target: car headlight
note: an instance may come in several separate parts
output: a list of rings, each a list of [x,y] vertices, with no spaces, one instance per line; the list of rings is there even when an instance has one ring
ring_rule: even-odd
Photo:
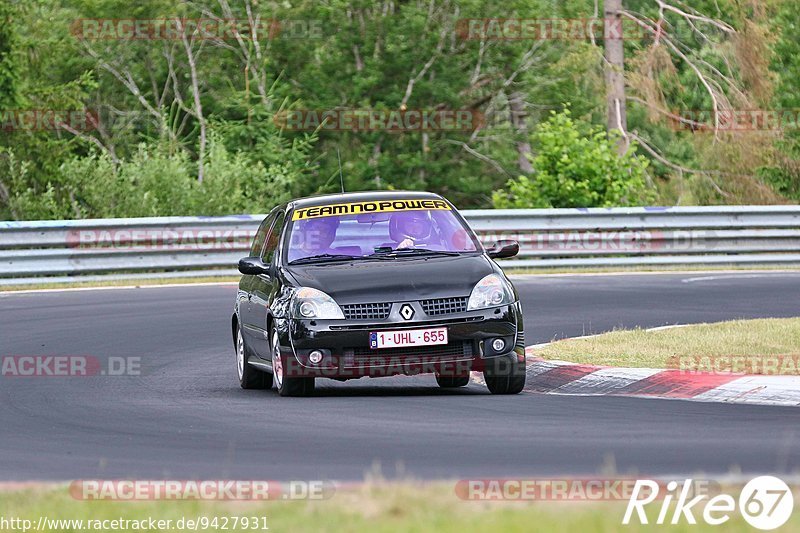
[[[327,294],[319,290],[308,287],[302,287],[296,291],[292,299],[291,312],[292,317],[298,319],[345,319],[344,315],[338,304]]]
[[[507,283],[497,274],[490,274],[479,281],[473,289],[468,302],[468,311],[505,305],[513,303],[513,295]]]

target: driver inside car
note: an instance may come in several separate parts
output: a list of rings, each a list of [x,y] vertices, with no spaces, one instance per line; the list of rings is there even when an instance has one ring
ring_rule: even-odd
[[[434,238],[433,221],[428,211],[410,211],[406,212],[400,212],[393,215],[390,221],[390,232],[393,239],[398,243],[395,249],[404,249],[413,248],[419,246],[427,247],[434,243]]]
[[[301,243],[296,242],[290,249],[290,254],[298,258],[314,256],[322,254],[334,254],[341,253],[336,250],[331,248],[331,244],[334,242],[339,225],[339,219],[336,217],[324,217],[305,220],[298,222],[299,230],[297,234],[300,238]]]

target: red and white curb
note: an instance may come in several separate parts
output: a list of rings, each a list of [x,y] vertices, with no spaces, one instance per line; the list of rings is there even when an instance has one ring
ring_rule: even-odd
[[[800,406],[800,376],[779,376],[692,372],[662,369],[609,367],[571,363],[563,361],[547,360],[536,357],[534,346],[526,350],[529,359],[525,391],[537,393],[593,396],[606,395],[678,399],[713,402]]]

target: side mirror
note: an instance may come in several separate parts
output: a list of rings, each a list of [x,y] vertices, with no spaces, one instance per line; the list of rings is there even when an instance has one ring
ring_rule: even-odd
[[[501,240],[496,242],[487,252],[488,256],[493,259],[508,258],[516,256],[519,252],[519,245],[517,241],[513,240]]]
[[[271,276],[272,274],[272,270],[269,265],[265,264],[260,257],[246,257],[239,260],[238,269],[242,274],[249,275],[261,275],[263,274]]]

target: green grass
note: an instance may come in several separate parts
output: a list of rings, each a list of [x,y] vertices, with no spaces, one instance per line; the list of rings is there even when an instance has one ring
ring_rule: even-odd
[[[588,364],[631,367],[666,368],[675,357],[743,356],[751,357],[766,356],[800,356],[800,318],[783,319],[766,319],[744,320],[694,325],[655,331],[649,331],[641,329],[615,331],[583,339],[569,339],[557,341],[535,351],[535,355],[548,359],[556,359]]]
[[[478,502],[461,500],[454,494],[453,483],[433,484],[368,484],[357,488],[339,489],[330,500],[289,502],[279,501],[252,503],[214,503],[193,501],[132,503],[128,502],[89,502],[73,500],[64,488],[46,488],[0,493],[0,517],[31,519],[35,525],[40,517],[69,519],[157,519],[177,521],[182,518],[250,516],[265,517],[270,531],[354,532],[359,531],[392,532],[398,531],[417,532],[437,531],[458,533],[468,531],[531,531],[597,533],[655,531],[664,531],[666,526],[621,525],[626,503],[542,502]],[[724,528],[725,532],[753,531],[736,511]],[[722,531],[719,527],[683,524],[667,527],[671,531],[691,532]],[[781,530],[800,530],[800,513],[796,513]],[[647,507],[651,521],[656,519],[658,508],[658,504]]]

